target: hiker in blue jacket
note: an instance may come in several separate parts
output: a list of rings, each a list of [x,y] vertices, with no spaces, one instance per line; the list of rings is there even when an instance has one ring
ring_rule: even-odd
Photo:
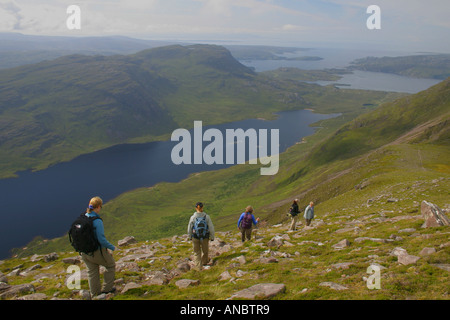
[[[253,224],[257,225],[259,221],[259,218],[255,219],[252,206],[247,206],[246,211],[241,214],[239,219],[238,222],[238,228],[241,232],[242,236],[242,242],[245,242],[245,239],[250,240],[251,238],[252,228]]]
[[[88,269],[88,280],[91,296],[97,295],[101,293],[109,293],[115,291],[114,285],[115,275],[115,262],[113,257],[109,250],[114,251],[116,247],[109,242],[108,242],[104,234],[104,229],[103,222],[100,218],[93,221],[93,225],[99,245],[98,249],[91,254],[81,253],[82,260],[84,261]],[[95,197],[90,200],[88,210],[87,208],[86,216],[91,217],[99,217],[99,213],[102,208],[103,201],[100,197]],[[104,266],[106,270],[104,273],[104,283],[103,288],[101,288],[99,267],[100,265]]]

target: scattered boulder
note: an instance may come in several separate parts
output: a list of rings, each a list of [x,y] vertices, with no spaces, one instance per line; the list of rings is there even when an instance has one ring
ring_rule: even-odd
[[[415,256],[408,254],[406,250],[400,247],[396,247],[391,253],[392,255],[396,255],[398,259],[398,262],[403,265],[407,265],[416,263],[420,258],[420,257]]]
[[[271,256],[269,257],[262,257],[255,260],[254,261],[255,263],[260,264],[276,263],[280,262],[275,257]]]
[[[435,253],[436,251],[436,249],[434,248],[427,247],[423,248],[419,254],[419,255],[424,256],[430,255]]]
[[[285,292],[286,286],[283,284],[263,283],[265,284],[258,284],[246,289],[240,291],[232,295],[231,299],[268,299],[273,297],[278,294]]]
[[[342,249],[349,246],[350,244],[350,242],[346,239],[344,239],[332,246],[335,249]]]
[[[400,254],[398,257],[398,262],[403,265],[415,264],[420,258],[420,257],[415,256],[407,254]]]
[[[232,279],[232,277],[228,270],[227,270],[223,272],[222,272],[219,277],[218,279],[219,281],[223,281]]]
[[[348,288],[344,286],[337,284],[333,282],[323,282],[319,284],[319,286],[323,286],[328,287],[334,290],[347,290]]]
[[[374,238],[370,237],[359,237],[354,240],[354,241],[358,243],[366,241],[370,241],[382,243],[386,243],[394,241],[395,240],[389,239]]]
[[[175,285],[179,288],[186,288],[190,286],[196,286],[200,284],[200,282],[199,280],[183,279],[182,279],[177,281],[176,280]]]
[[[137,243],[136,239],[132,236],[128,236],[123,239],[118,241],[118,245],[119,247],[126,246],[132,244]]]
[[[282,237],[277,235],[278,236],[273,237],[267,244],[268,247],[279,247],[283,245],[283,239]]]
[[[144,284],[147,285],[164,285],[168,284],[170,280],[170,276],[167,274],[161,271],[157,271],[153,273],[155,274],[150,275],[148,280],[146,280]]]
[[[441,209],[436,205],[432,203],[428,202],[424,200],[421,205],[421,212],[422,216],[425,221],[423,225],[422,224],[422,228],[437,227],[447,225],[445,226],[450,226],[450,221],[449,219]]]
[[[335,269],[339,269],[344,270],[349,269],[350,266],[354,264],[351,262],[346,262],[342,263],[337,263],[330,266]]]
[[[47,295],[43,293],[35,293],[27,295],[17,298],[17,300],[45,300],[47,299]]]
[[[48,254],[43,257],[44,262],[49,262],[57,260],[59,257],[57,253],[53,252],[53,253]]]
[[[124,287],[121,292],[123,294],[130,290],[135,289],[142,287],[143,286],[134,282],[130,282],[128,283],[124,286]]]
[[[19,284],[21,285],[17,285],[11,286],[5,291],[0,294],[0,299],[11,298],[19,294],[21,294],[29,292],[33,292],[35,289],[35,287],[31,284]]]

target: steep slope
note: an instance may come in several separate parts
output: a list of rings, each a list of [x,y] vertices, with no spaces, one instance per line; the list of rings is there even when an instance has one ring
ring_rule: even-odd
[[[450,77],[435,86],[410,97],[406,97],[386,104],[372,112],[358,117],[338,130],[331,138],[319,146],[311,155],[310,162],[318,164],[327,163],[334,160],[345,159],[360,155],[383,145],[391,142],[419,126],[415,131],[423,131],[431,125],[422,126],[430,121],[434,122],[434,134],[433,141],[449,145],[448,134],[448,116],[450,112]],[[431,134],[423,132],[424,136]]]
[[[222,299],[236,297],[239,291],[261,283],[275,283],[285,285],[285,290],[277,294],[273,299],[448,299],[448,273],[450,262],[448,235],[450,226],[423,228],[422,200],[434,203],[448,213],[450,209],[450,151],[448,137],[449,89],[448,80],[429,90],[386,104],[346,125],[317,145],[297,144],[283,155],[280,177],[260,177],[257,168],[243,165],[223,170],[194,175],[179,183],[163,183],[151,188],[145,188],[126,193],[106,204],[104,216],[107,234],[115,241],[127,235],[136,236],[139,242],[120,248],[115,254],[118,264],[119,293],[102,298],[117,299]],[[46,300],[59,285],[58,298],[83,298],[77,291],[68,290],[55,274],[64,272],[68,264],[74,264],[74,253],[64,252],[59,255],[50,255],[57,260],[49,262],[42,256],[6,260],[0,269],[12,284],[28,290],[4,297],[8,299],[27,294],[31,289],[30,284],[40,272],[35,266],[37,259],[43,260],[40,265],[46,268],[47,279],[40,281],[39,294]],[[192,264],[191,246],[184,233],[192,208],[192,203],[198,199],[205,200],[205,210],[211,215],[218,233],[211,251],[212,267],[201,272],[189,269]],[[326,156],[330,149],[324,148],[344,136],[356,136],[359,144],[370,137],[367,128],[373,129],[373,138],[363,151],[337,156],[329,162],[312,164],[310,159],[320,151]],[[305,227],[301,221],[297,231],[287,232],[289,221],[286,212],[294,197],[299,197],[302,208],[311,200],[316,202],[316,217],[311,227]],[[252,242],[241,244],[235,227],[240,211],[251,203],[262,222]],[[48,241],[37,241],[19,254],[60,251],[67,239],[55,239]],[[380,288],[369,289],[370,265],[380,269]],[[195,287],[180,288],[183,279],[194,280]],[[59,258],[72,258],[63,263]],[[84,279],[83,290],[88,288]]]

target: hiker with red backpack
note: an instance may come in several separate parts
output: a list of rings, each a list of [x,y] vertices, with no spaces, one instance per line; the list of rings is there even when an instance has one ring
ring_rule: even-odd
[[[242,236],[242,242],[245,242],[245,239],[250,240],[252,231],[253,223],[255,226],[259,222],[259,218],[255,219],[252,206],[247,206],[246,210],[241,215],[238,221],[238,228],[241,232]]]

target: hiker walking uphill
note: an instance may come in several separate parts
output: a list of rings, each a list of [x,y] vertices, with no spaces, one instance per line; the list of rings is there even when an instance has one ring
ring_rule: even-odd
[[[311,203],[305,208],[304,217],[306,221],[306,226],[309,226],[311,222],[312,219],[314,219],[314,204],[313,202],[309,202]]]
[[[291,224],[289,230],[295,231],[296,229],[296,225],[298,217],[299,212],[300,213],[298,205],[298,199],[295,199],[289,210],[289,214],[291,218]]]
[[[187,232],[190,240],[192,238],[196,266],[198,270],[202,270],[203,266],[207,265],[209,259],[208,255],[209,247],[209,240],[213,241],[215,232],[213,224],[209,216],[203,210],[203,203],[199,202],[196,205],[196,211],[191,217],[188,226]]]
[[[259,222],[259,218],[255,219],[252,206],[247,206],[246,210],[241,215],[238,221],[238,227],[241,232],[242,236],[242,242],[245,242],[245,238],[247,238],[247,240],[251,240],[252,227],[254,223],[255,226]]]
[[[92,297],[104,293],[115,292],[114,284],[115,276],[115,262],[113,257],[109,250],[114,251],[115,246],[108,242],[104,234],[104,227],[103,222],[98,214],[102,208],[103,201],[100,197],[95,197],[90,200],[88,209],[86,213],[81,215],[73,224],[69,232],[69,239],[74,247],[80,254],[82,259],[86,265],[88,270],[88,280],[90,291]],[[103,266],[107,269],[104,273],[104,284],[102,289],[101,287],[99,267]]]

